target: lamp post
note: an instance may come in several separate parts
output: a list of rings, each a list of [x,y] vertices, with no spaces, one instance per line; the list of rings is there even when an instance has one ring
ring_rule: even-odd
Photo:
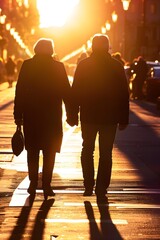
[[[123,48],[124,54],[123,52],[124,56],[125,58],[126,56],[126,43],[127,43],[126,39],[127,25],[126,27],[127,22],[127,18],[126,14],[129,8],[129,7],[131,0],[121,0],[123,5],[124,15],[124,42],[123,40],[124,44]]]
[[[117,48],[116,47],[116,27],[115,23],[117,22],[118,16],[115,11],[113,12],[112,13],[112,20],[114,25],[113,28],[113,49]]]

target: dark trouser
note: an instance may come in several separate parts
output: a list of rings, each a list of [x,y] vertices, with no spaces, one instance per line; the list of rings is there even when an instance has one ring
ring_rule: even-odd
[[[95,191],[97,195],[100,194],[105,194],[108,187],[110,183],[111,176],[112,162],[112,153],[113,145],[115,137],[117,125],[103,125],[85,124],[81,123],[82,137],[83,141],[82,145],[81,160],[83,174],[84,182],[84,187],[87,189],[91,189],[93,188],[95,183],[94,180],[94,156],[95,142],[97,133],[99,133],[99,162],[96,182],[96,186]]]
[[[50,151],[46,149],[41,151],[43,151],[43,161],[42,178],[42,185],[43,187],[47,187],[50,186],[50,185],[52,178],[53,169],[55,161],[55,151],[53,152],[52,150]],[[33,184],[36,186],[37,186],[38,180],[39,159],[39,154],[40,150],[36,149],[37,150],[28,150],[27,153],[28,170],[29,174],[29,178],[32,184]]]

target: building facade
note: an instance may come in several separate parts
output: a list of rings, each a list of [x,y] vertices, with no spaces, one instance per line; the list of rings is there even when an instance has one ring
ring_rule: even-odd
[[[142,55],[145,59],[153,61],[156,60],[160,60],[160,0],[131,0],[128,10],[124,12],[123,8],[122,1],[121,0],[117,1],[112,1],[112,12],[114,8],[118,16],[118,20],[114,25],[114,31],[109,33],[111,40],[113,44],[113,51],[120,51],[126,60],[130,61],[137,57],[137,56]]]

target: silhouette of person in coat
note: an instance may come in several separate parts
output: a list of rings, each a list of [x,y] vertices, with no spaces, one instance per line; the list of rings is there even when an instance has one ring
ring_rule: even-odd
[[[85,191],[83,195],[86,196],[92,196],[94,185],[95,185],[95,192],[97,196],[97,202],[102,203],[107,202],[106,193],[110,183],[112,164],[112,150],[117,127],[121,130],[125,129],[128,125],[129,109],[129,98],[128,85],[124,70],[123,65],[109,54],[109,38],[105,35],[100,34],[94,36],[92,42],[92,52],[90,56],[80,62],[77,66],[72,87],[72,93],[74,100],[75,107],[74,112],[74,118],[70,119],[69,121],[72,125],[78,117],[78,113],[80,112],[80,116],[82,136],[82,144],[81,161],[83,173]],[[95,175],[94,168],[94,156],[95,142],[97,134],[99,134],[99,162],[98,171],[95,184],[94,176]]]
[[[27,156],[28,168],[30,183],[28,190],[28,194],[35,195],[38,181],[39,157],[40,149],[43,153],[42,186],[44,193],[44,197],[53,196],[55,195],[51,186],[52,174],[54,166],[56,152],[60,152],[63,132],[62,127],[62,101],[64,101],[67,115],[69,111],[70,86],[66,72],[63,63],[60,62],[53,59],[54,47],[52,39],[39,39],[34,46],[35,55],[31,58],[24,61],[21,67],[16,87],[14,106],[14,113],[15,123],[20,126],[23,124],[24,135],[25,139],[25,148],[27,151]]]

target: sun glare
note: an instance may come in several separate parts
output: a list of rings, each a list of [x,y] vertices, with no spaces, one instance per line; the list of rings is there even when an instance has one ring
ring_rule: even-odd
[[[58,27],[62,27],[66,22],[70,16],[73,12],[76,5],[78,5],[78,4],[80,0],[37,0],[37,8],[39,12],[40,18],[40,28],[46,28],[55,26]]]

